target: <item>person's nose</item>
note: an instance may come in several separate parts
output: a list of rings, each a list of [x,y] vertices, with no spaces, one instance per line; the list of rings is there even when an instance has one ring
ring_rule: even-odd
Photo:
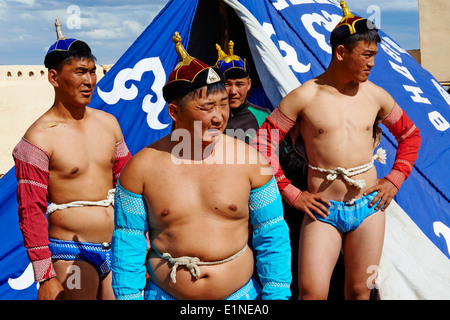
[[[95,85],[97,77],[95,73],[86,72],[84,79],[84,84],[88,86],[92,86]]]
[[[233,95],[237,94],[237,87],[235,85],[231,85],[229,88],[229,94]]]
[[[211,123],[214,125],[221,125],[225,120],[225,112],[228,112],[228,109],[226,110],[220,106],[216,106],[214,109],[211,120]]]

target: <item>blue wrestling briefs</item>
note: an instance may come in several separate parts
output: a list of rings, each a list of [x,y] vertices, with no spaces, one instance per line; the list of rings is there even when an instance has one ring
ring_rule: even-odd
[[[381,199],[377,203],[371,207],[368,206],[376,195],[377,191],[356,200],[351,205],[343,202],[329,200],[331,205],[328,209],[330,213],[327,218],[323,218],[315,214],[316,218],[321,221],[331,224],[344,234],[355,229],[368,217],[379,210],[374,209]]]
[[[105,278],[111,270],[111,248],[109,243],[94,243],[60,240],[50,238],[49,248],[52,254],[52,259],[57,260],[78,260],[87,262],[94,266],[98,273],[100,279]]]
[[[248,283],[225,299],[223,300],[258,300],[261,290],[259,284],[252,277]],[[144,300],[177,300],[176,298],[166,292],[158,286],[153,282],[149,281],[145,289],[144,296]]]

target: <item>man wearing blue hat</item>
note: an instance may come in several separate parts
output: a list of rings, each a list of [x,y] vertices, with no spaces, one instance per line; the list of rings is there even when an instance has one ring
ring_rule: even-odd
[[[118,122],[112,115],[88,107],[96,84],[96,71],[95,58],[86,42],[74,39],[67,39],[62,33],[58,19],[55,24],[57,31],[58,40],[51,46],[45,58],[45,65],[48,69],[48,79],[55,92],[54,104],[44,114],[31,125],[13,151],[16,175],[18,182],[17,196],[19,207],[19,222],[28,256],[33,266],[35,279],[39,284],[38,299],[113,299],[110,268],[111,254],[110,245],[114,224],[113,202],[115,185],[122,168],[131,156],[126,145]]]
[[[249,143],[265,119],[270,113],[267,109],[254,105],[247,100],[252,83],[249,71],[248,61],[234,54],[234,45],[233,41],[229,41],[229,56],[224,52],[219,45],[215,44],[218,51],[218,60],[215,65],[222,70],[226,80],[225,84],[229,99],[230,115],[225,133],[247,143]]]

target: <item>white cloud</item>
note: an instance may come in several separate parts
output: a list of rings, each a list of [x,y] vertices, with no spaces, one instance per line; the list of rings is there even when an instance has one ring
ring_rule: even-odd
[[[138,34],[142,33],[145,27],[140,24],[139,22],[135,21],[124,21],[123,23],[131,32],[131,34],[140,35]]]
[[[35,2],[35,0],[16,0],[17,2],[25,4],[30,7],[34,6]]]

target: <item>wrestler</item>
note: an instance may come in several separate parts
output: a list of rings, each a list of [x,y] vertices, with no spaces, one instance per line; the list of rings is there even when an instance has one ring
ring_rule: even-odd
[[[384,212],[404,181],[410,174],[420,146],[420,134],[416,127],[388,93],[368,80],[378,48],[377,43],[381,41],[377,30],[370,21],[353,15],[347,8],[345,1],[341,1],[344,17],[331,33],[332,60],[324,73],[300,86],[287,95],[262,126],[252,144],[262,152],[277,160],[273,151],[277,146],[271,143],[270,129],[278,129],[280,141],[294,127],[298,127],[304,142],[308,163],[308,189],[303,191],[294,187],[284,175],[277,161],[271,162],[282,195],[293,207],[305,213],[300,235],[299,254],[299,299],[327,299],[330,278],[342,247],[345,267],[345,298],[350,299],[368,299],[370,295],[368,266],[378,266],[383,246],[385,222]],[[396,138],[399,144],[393,168],[386,177],[379,179],[373,161],[385,162],[386,155],[383,150],[375,149],[380,141],[379,122],[383,123]]]
[[[250,77],[249,66],[247,60],[234,54],[234,45],[233,41],[229,41],[229,54],[227,55],[217,43],[216,48],[218,51],[218,60],[215,65],[220,68],[224,75],[226,80],[225,85],[229,99],[230,116],[225,131],[226,134],[248,143],[250,142],[265,119],[271,113],[266,109],[258,106],[248,101],[247,98],[252,86],[252,81]]]
[[[58,39],[50,48],[45,57],[45,65],[48,69],[48,80],[54,88],[55,96],[53,106],[31,125],[13,151],[16,175],[18,183],[17,196],[19,207],[19,222],[28,256],[33,266],[35,278],[39,283],[38,299],[114,299],[111,284],[110,262],[111,258],[110,243],[114,226],[113,205],[115,184],[124,165],[131,156],[126,145],[118,122],[112,115],[88,107],[96,82],[96,70],[95,59],[88,45],[83,41],[65,38],[61,31],[61,25],[56,21]]]
[[[280,195],[268,163],[256,151],[243,142],[223,134],[229,115],[228,100],[221,71],[189,56],[181,44],[181,37],[176,32],[173,38],[180,62],[171,73],[163,91],[169,113],[175,124],[175,130],[139,152],[128,162],[118,182],[115,201],[115,229],[112,242],[113,258],[113,288],[117,299],[242,299],[288,299],[290,295],[290,246],[287,226],[283,218]],[[253,276],[255,258],[261,288]],[[249,224],[252,228],[252,246],[248,246],[249,236]],[[151,248],[147,255],[146,233],[148,232]],[[146,270],[150,276],[150,281],[146,282]]]

